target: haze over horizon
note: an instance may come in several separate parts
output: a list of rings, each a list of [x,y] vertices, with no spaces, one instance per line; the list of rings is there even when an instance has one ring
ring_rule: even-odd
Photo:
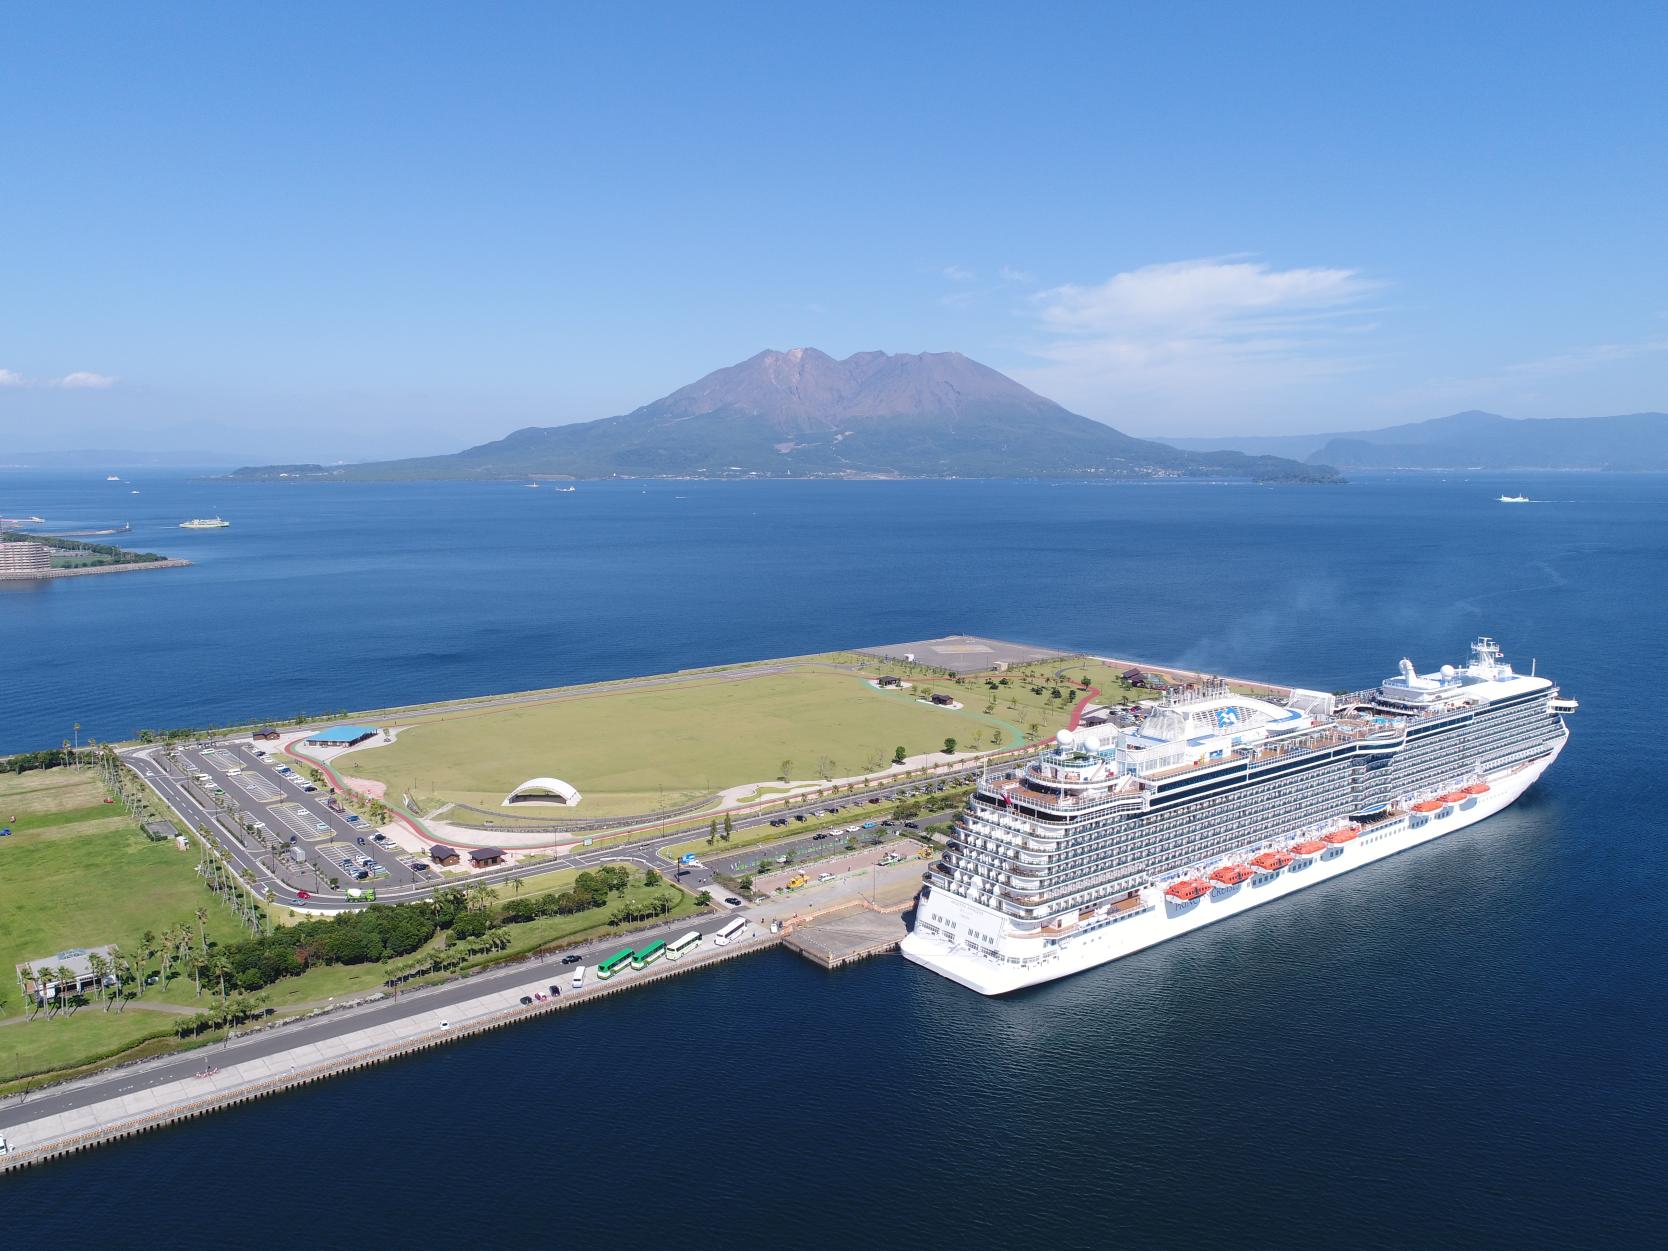
[[[1352,431],[1478,408],[1523,418],[1668,410],[1668,252],[1662,238],[1664,104],[1655,63],[1668,13],[1642,4],[1560,14],[1495,4],[1353,12],[1320,5],[1130,13],[1090,5],[932,12],[859,5],[828,21],[760,5],[635,15],[510,5],[484,10],[300,4],[275,10],[99,5],[13,14],[0,114],[10,184],[0,200],[0,236],[10,241],[0,324],[0,453],[104,447],[326,461],[450,452],[515,430],[623,414],[764,349],[960,351],[1076,412],[1144,437]]]

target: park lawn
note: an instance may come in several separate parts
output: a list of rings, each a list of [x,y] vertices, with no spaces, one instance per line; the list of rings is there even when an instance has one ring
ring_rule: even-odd
[[[14,829],[12,837],[0,841],[0,962],[6,977],[0,984],[0,1015],[16,1017],[27,1010],[10,970],[70,948],[116,944],[138,957],[142,933],[193,920],[197,907],[210,906],[211,922],[219,907],[197,881],[195,857],[171,842],[150,842],[119,809],[102,803],[102,790],[95,774],[66,768],[0,776],[0,821]],[[103,1011],[96,999],[66,1016],[12,1022],[0,1028],[0,1081],[56,1067],[72,1067],[172,1030],[173,1015],[134,1009]]]
[[[713,795],[726,787],[748,782],[770,783],[787,763],[790,778],[814,779],[824,767],[834,776],[863,774],[884,767],[900,744],[912,755],[938,750],[947,736],[980,743],[996,723],[973,710],[948,710],[870,687],[861,676],[807,666],[791,666],[780,672],[745,678],[709,677],[667,686],[612,690],[544,703],[467,711],[403,729],[394,744],[354,752],[340,761],[346,772],[386,782],[392,794],[410,790],[429,808],[450,799],[496,810],[509,790],[532,777],[557,776],[578,787],[584,796],[578,814],[607,816],[646,812]],[[560,808],[541,810],[557,818]]]

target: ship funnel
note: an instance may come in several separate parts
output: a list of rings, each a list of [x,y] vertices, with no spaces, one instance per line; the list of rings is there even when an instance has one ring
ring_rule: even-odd
[[[1414,666],[1409,658],[1403,657],[1399,664],[1399,670],[1402,677],[1409,681],[1413,680],[1416,676],[1416,671]]]

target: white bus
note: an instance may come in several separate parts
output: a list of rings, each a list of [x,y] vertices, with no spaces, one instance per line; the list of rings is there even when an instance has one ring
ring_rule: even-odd
[[[738,917],[733,919],[714,934],[714,941],[716,945],[723,946],[740,936],[746,927],[747,922],[744,918]]]
[[[665,956],[669,960],[676,960],[684,953],[693,949],[699,945],[702,937],[699,931],[691,931],[668,943]]]

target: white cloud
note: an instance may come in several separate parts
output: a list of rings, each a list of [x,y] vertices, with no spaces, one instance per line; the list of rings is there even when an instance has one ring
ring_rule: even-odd
[[[106,389],[115,385],[117,378],[88,371],[77,371],[66,375],[57,381],[55,385],[69,389]]]
[[[1003,265],[998,270],[999,278],[1005,283],[1023,285],[1029,285],[1035,282],[1035,275],[1028,271],[1014,267]]]
[[[943,276],[951,281],[964,283],[974,281],[977,276],[975,272],[959,265],[952,264],[944,267],[941,272]]]
[[[1034,328],[1024,350],[1045,363],[1019,373],[1023,381],[1081,411],[1148,430],[1201,423],[1223,427],[1291,403],[1294,389],[1361,367],[1365,337],[1373,328],[1365,302],[1385,285],[1353,269],[1325,267],[1276,268],[1259,261],[1226,256],[1161,263],[1121,272],[1098,284],[1067,284],[1036,292],[1022,309]]]
[[[106,389],[116,385],[118,378],[89,371],[75,371],[58,378],[31,378],[9,369],[0,368],[0,388],[29,389],[48,388],[77,389]]]

